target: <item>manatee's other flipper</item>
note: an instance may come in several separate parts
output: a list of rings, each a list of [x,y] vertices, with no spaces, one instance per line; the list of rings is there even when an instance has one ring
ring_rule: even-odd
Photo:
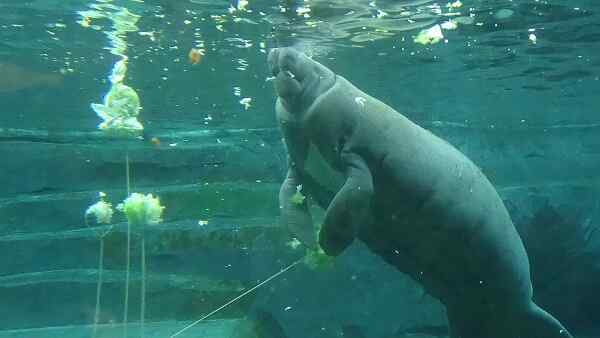
[[[450,331],[450,338],[573,338],[571,334],[563,327],[561,323],[534,303],[531,301],[524,311],[513,312],[506,316],[499,313],[488,313],[481,309],[464,306],[459,306],[455,308],[447,308],[447,313]]]
[[[342,151],[342,161],[344,162],[346,174],[346,180],[342,187],[335,196],[327,209],[324,221],[319,234],[319,243],[322,249],[330,256],[336,256],[348,247],[354,240],[358,234],[358,230],[371,217],[370,206],[374,192],[372,175],[368,166],[364,160],[358,155],[352,152]]]
[[[532,302],[526,312],[521,318],[520,325],[520,331],[519,333],[521,337],[534,338],[574,338],[563,326],[560,322],[551,315]]]
[[[308,145],[302,130],[289,126],[287,127],[282,127],[286,150],[288,154],[288,171],[285,179],[280,188],[279,195],[279,201],[281,217],[281,221],[288,231],[302,243],[312,249],[317,248],[317,238],[311,214],[310,214],[308,202],[303,196],[299,195],[298,198],[294,198],[296,194],[300,194],[301,187],[303,186],[303,168],[308,149]]]

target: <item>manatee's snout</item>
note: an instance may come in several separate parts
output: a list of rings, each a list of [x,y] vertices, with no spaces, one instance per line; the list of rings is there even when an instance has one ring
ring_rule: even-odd
[[[305,77],[305,72],[308,71],[307,67],[302,65],[307,63],[308,58],[301,52],[289,47],[285,47],[283,48],[276,48],[271,50],[268,56],[268,62],[272,75],[276,76],[281,72],[287,72],[287,75],[296,78],[299,80]]]
[[[283,105],[290,111],[300,111],[308,106],[321,94],[331,87],[335,81],[335,75],[331,70],[310,58],[300,51],[292,47],[274,48],[269,53],[267,60],[270,71],[275,78],[274,84],[277,95],[281,98]]]
[[[272,50],[271,50],[268,56],[268,64],[271,72],[275,79],[274,85],[277,95],[283,99],[289,101],[294,99],[302,93],[302,85],[300,81],[302,79],[297,75],[298,71],[297,62],[302,55],[298,52],[290,48],[277,48]]]

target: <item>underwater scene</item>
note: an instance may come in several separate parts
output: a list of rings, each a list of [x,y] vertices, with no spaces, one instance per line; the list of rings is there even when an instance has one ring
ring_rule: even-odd
[[[600,338],[600,1],[590,0],[0,0],[0,338],[186,338]]]

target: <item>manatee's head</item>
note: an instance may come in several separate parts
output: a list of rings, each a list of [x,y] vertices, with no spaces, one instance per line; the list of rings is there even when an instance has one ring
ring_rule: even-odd
[[[290,47],[272,49],[268,56],[268,62],[270,70],[275,79],[275,90],[284,108],[292,114],[304,111],[322,94],[332,87],[335,82],[335,74],[325,66],[311,59],[301,52]]]

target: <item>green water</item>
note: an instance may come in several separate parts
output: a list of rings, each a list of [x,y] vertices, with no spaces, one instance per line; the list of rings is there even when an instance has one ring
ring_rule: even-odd
[[[99,324],[96,337],[123,337],[127,228],[126,216],[116,209],[109,225],[86,222],[85,210],[98,200],[101,191],[114,208],[127,197],[126,161],[129,157],[129,190],[159,197],[164,210],[160,223],[132,229],[127,335],[140,336],[141,241],[144,237],[146,280],[145,337],[167,337],[301,258],[304,251],[289,244],[289,235],[279,224],[278,190],[286,169],[286,155],[275,118],[275,95],[266,60],[271,48],[294,46],[416,122],[452,143],[483,169],[501,195],[525,243],[531,262],[536,301],[562,321],[577,337],[599,336],[600,234],[600,4],[590,0],[548,1],[464,0],[462,4],[422,0],[406,1],[291,1],[250,0],[248,4],[215,0],[2,0],[0,12],[0,337],[91,337],[95,315]],[[445,309],[417,285],[356,242],[328,268],[318,272],[300,264],[181,335],[185,337],[369,337],[446,337]],[[130,138],[112,137],[98,127],[104,121],[90,105],[102,104],[111,87],[110,74],[118,61],[127,58],[127,68],[121,81],[139,97],[139,112],[133,99],[127,109],[144,128]],[[96,317],[96,307],[100,234],[105,232],[101,307]],[[421,45],[414,38],[439,24],[443,35],[437,43]],[[204,54],[196,64],[188,56],[193,48]],[[449,19],[457,24],[449,30]],[[323,212],[315,210],[317,221]]]

